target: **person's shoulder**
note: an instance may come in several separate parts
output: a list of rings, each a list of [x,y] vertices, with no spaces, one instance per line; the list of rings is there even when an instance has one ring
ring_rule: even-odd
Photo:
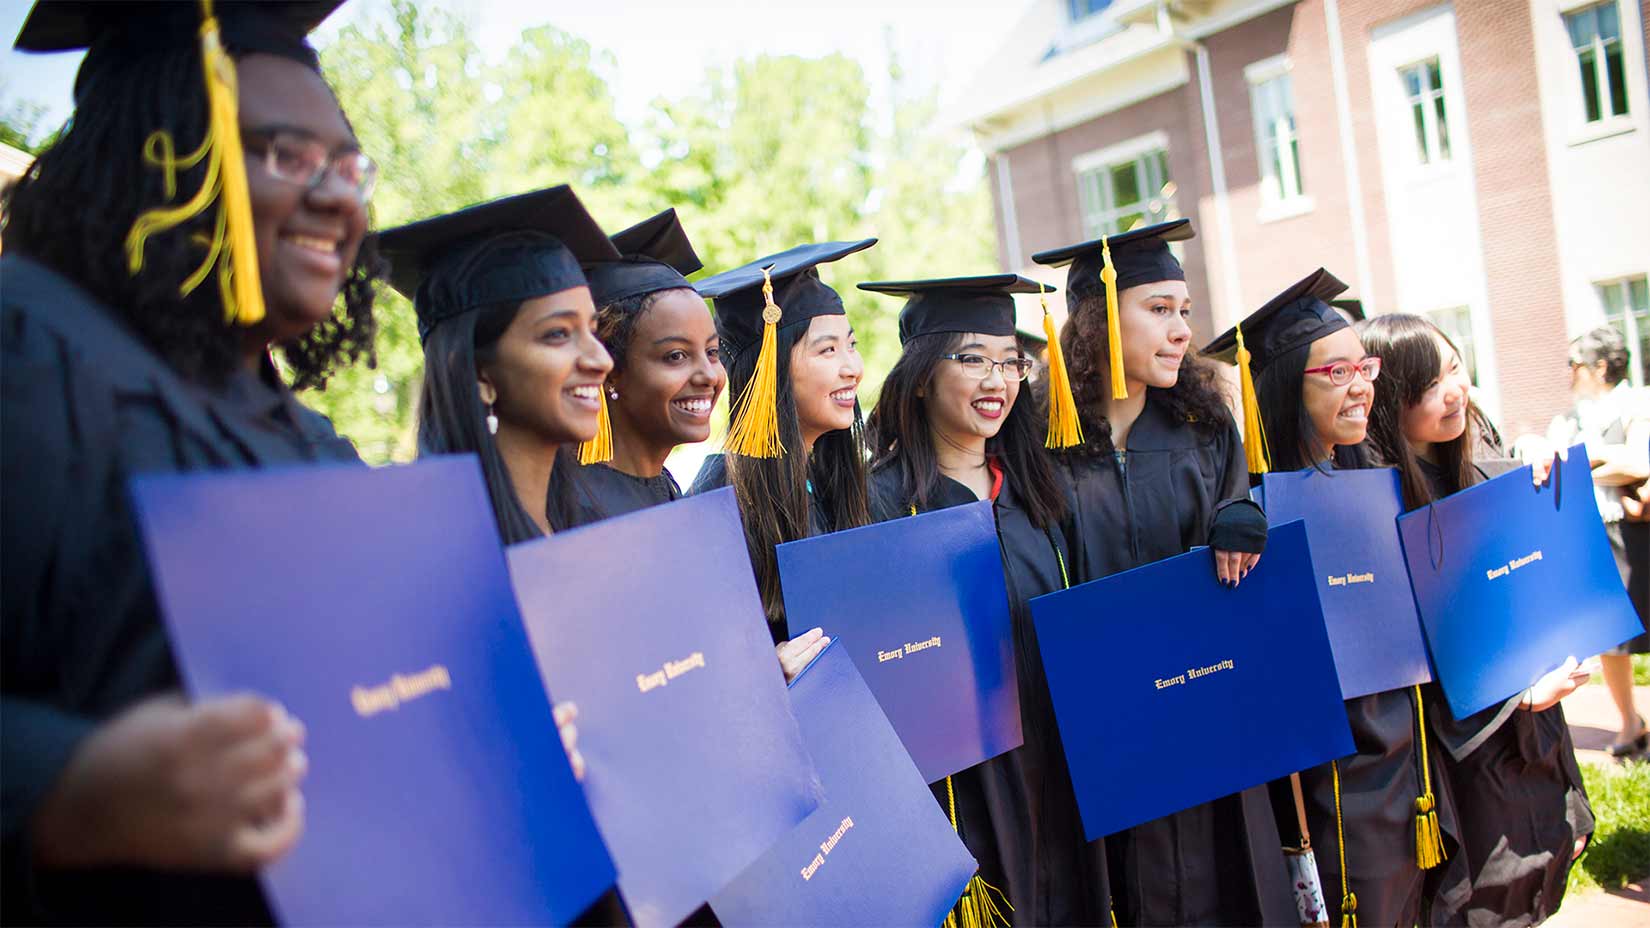
[[[729,482],[725,455],[721,453],[714,453],[705,458],[688,491],[688,495],[694,495],[727,486]]]
[[[343,462],[360,462],[359,452],[350,440],[339,433],[329,417],[294,398],[293,405],[295,424],[305,439],[325,456]]]
[[[871,471],[867,477],[867,502],[870,516],[873,522],[884,521],[909,514],[909,498],[911,494],[906,486],[901,469],[896,463],[889,462]]]

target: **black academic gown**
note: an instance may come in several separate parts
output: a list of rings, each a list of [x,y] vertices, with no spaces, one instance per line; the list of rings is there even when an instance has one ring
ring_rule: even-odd
[[[1057,457],[1075,492],[1080,568],[1073,582],[1093,580],[1182,553],[1205,543],[1216,512],[1231,502],[1248,498],[1247,472],[1240,437],[1231,423],[1212,435],[1172,416],[1153,390],[1128,436],[1126,453],[1067,453]],[[1115,913],[1121,925],[1294,925],[1297,916],[1268,789],[1263,785],[1111,835],[1105,839]],[[1125,762],[1141,765],[1182,762],[1175,758],[1132,758]],[[1196,741],[1196,728],[1185,732],[1189,744]],[[1151,617],[1116,617],[1136,621]]]
[[[993,506],[1015,635],[1024,746],[952,777],[962,838],[980,865],[982,878],[1005,891],[1014,909],[1010,921],[1017,927],[1109,924],[1109,898],[1102,842],[1085,842],[1029,611],[1029,599],[1064,588],[1069,565],[1076,561],[1069,522],[1046,532],[1035,525],[1022,506],[1011,481],[1006,478]],[[873,472],[869,484],[873,520],[880,521],[910,514],[914,494],[904,486],[896,467]],[[920,512],[977,502],[975,495],[960,483],[941,476],[935,497]],[[947,798],[943,782],[933,788],[943,807]]]
[[[1450,897],[1451,904],[1435,922],[1477,928],[1520,928],[1541,923],[1558,909],[1566,888],[1576,837],[1593,834],[1594,820],[1561,704],[1537,713],[1517,709],[1522,694],[1460,721],[1454,718],[1439,686],[1424,686],[1430,727],[1443,748],[1442,762],[1455,794],[1468,884]],[[1448,481],[1439,469],[1422,460],[1420,467],[1438,498],[1452,492]]]
[[[622,515],[679,499],[683,493],[668,470],[653,478],[638,478],[605,464],[583,465],[559,460],[553,482],[566,479],[576,515],[574,522],[561,528],[568,528]]]
[[[255,879],[124,870],[53,873],[33,868],[26,834],[35,813],[80,742],[98,725],[145,697],[180,688],[179,679],[128,500],[127,479],[136,474],[261,467],[321,461],[357,461],[354,450],[322,417],[298,404],[266,363],[259,375],[237,374],[224,387],[208,389],[183,380],[94,299],[66,279],[21,255],[0,258],[4,287],[0,307],[0,463],[6,500],[0,516],[3,616],[0,685],[3,690],[3,915],[4,923],[260,923],[271,918]]]

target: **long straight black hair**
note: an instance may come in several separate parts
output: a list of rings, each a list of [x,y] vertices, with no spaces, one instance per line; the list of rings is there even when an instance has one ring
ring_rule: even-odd
[[[542,533],[520,502],[506,465],[486,424],[487,409],[481,401],[477,384],[478,371],[495,360],[498,341],[519,313],[522,303],[505,303],[486,306],[445,319],[431,330],[424,345],[425,372],[418,412],[418,439],[420,455],[473,453],[478,456],[501,540],[506,545],[541,537]],[[564,481],[551,481],[547,516],[553,529],[575,524],[573,490]],[[565,469],[570,461],[566,447],[558,451],[557,470]]]
[[[824,433],[815,443],[811,455],[805,453],[790,375],[791,349],[806,335],[811,319],[779,326],[776,331],[777,418],[785,454],[769,460],[730,454],[726,458],[729,483],[735,488],[749,553],[766,615],[777,631],[784,630],[783,596],[778,571],[775,545],[809,536],[809,485],[824,510],[832,532],[869,523],[862,416],[857,401],[851,428]],[[728,374],[728,396],[739,396],[754,375],[759,353],[755,344],[735,353],[724,339],[721,349]]]
[[[904,346],[902,354],[883,382],[880,395],[866,425],[873,471],[896,467],[903,486],[912,494],[907,503],[925,510],[939,485],[940,474],[925,401],[918,393],[931,385],[936,368],[963,343],[965,333],[938,333],[911,337]],[[1045,531],[1056,524],[1067,508],[1042,440],[1045,419],[1030,382],[1023,382],[999,432],[985,443],[988,455],[997,457],[1033,523]]]

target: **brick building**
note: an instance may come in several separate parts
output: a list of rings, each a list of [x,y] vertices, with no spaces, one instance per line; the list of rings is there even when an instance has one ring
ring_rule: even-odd
[[[1539,427],[1567,404],[1566,341],[1607,320],[1629,335],[1637,382],[1650,381],[1650,105],[1645,52],[1649,3],[1615,0],[1034,0],[1000,51],[984,65],[959,117],[990,157],[1002,266],[1057,282],[1062,274],[1028,266],[1033,252],[1166,217],[1189,216],[1200,234],[1182,250],[1203,339],[1321,264],[1349,283],[1370,312],[1426,313],[1461,343],[1479,384],[1478,399],[1510,434]]]

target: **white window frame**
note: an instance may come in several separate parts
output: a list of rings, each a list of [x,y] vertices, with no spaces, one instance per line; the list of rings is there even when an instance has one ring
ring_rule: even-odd
[[[1640,353],[1643,335],[1639,330],[1639,325],[1631,299],[1631,283],[1644,280],[1647,290],[1650,290],[1650,275],[1640,273],[1607,280],[1594,282],[1595,292],[1599,300],[1600,308],[1606,325],[1614,325],[1609,315],[1609,305],[1604,298],[1604,291],[1608,288],[1617,288],[1621,290],[1625,335],[1629,356],[1628,381],[1635,387],[1646,387],[1645,366],[1646,360]]]
[[[1291,85],[1286,89],[1290,117],[1294,116],[1294,100],[1292,82],[1292,63],[1286,55],[1278,55],[1249,64],[1243,71],[1249,89],[1252,119],[1262,194],[1262,204],[1257,220],[1267,222],[1302,214],[1315,208],[1313,201],[1304,191],[1299,152],[1299,127],[1273,126],[1262,120],[1261,89],[1275,80],[1289,78]],[[1288,157],[1275,160],[1267,155],[1270,146],[1269,129],[1277,129],[1279,151],[1289,151]],[[1281,177],[1277,167],[1284,161],[1288,161]],[[1292,142],[1292,148],[1283,147]]]
[[[1400,94],[1405,104],[1405,124],[1409,129],[1413,142],[1415,105],[1420,102],[1422,114],[1422,144],[1425,148],[1424,159],[1411,144],[1411,158],[1415,166],[1423,170],[1451,164],[1454,160],[1456,144],[1447,131],[1451,116],[1456,110],[1448,92],[1448,84],[1442,55],[1432,54],[1400,66],[1396,70],[1397,79],[1400,83]],[[1441,99],[1445,107],[1445,135],[1451,149],[1446,153],[1441,150],[1437,104]],[[1408,88],[1407,72],[1421,68],[1420,97],[1412,96]],[[1427,77],[1426,67],[1430,64],[1436,65],[1439,76],[1439,87],[1433,88]]]
[[[1112,201],[1109,174],[1111,169],[1132,162],[1138,165],[1145,157],[1161,152],[1167,172],[1168,138],[1164,131],[1154,131],[1099,150],[1089,152],[1072,159],[1072,170],[1076,181],[1082,231],[1085,238],[1097,237],[1108,230],[1098,228],[1101,223],[1113,223],[1125,211]],[[1103,172],[1107,175],[1101,187],[1103,200],[1099,209],[1102,218],[1091,224],[1092,213],[1085,204],[1084,187],[1087,175],[1095,172]],[[1165,177],[1165,186],[1172,188],[1164,197],[1167,201],[1164,213],[1164,220],[1177,215],[1174,199],[1174,183],[1172,177]],[[1146,190],[1143,182],[1141,191],[1147,194],[1143,202],[1151,200],[1154,195]],[[1125,230],[1117,229],[1114,234]]]
[[[1579,0],[1560,7],[1560,27],[1568,54],[1569,72],[1575,91],[1571,96],[1571,106],[1576,107],[1576,121],[1583,132],[1596,134],[1617,131],[1631,126],[1633,114],[1631,65],[1627,37],[1624,33],[1624,11],[1619,0]],[[1579,78],[1580,50],[1575,47],[1570,36],[1569,17],[1607,5],[1615,7],[1617,23],[1617,35],[1614,41],[1619,52],[1623,68],[1624,113],[1614,114],[1610,106],[1613,96],[1610,89],[1605,43],[1596,34],[1592,44],[1595,88],[1598,93],[1600,119],[1588,121],[1586,113],[1585,86]]]

